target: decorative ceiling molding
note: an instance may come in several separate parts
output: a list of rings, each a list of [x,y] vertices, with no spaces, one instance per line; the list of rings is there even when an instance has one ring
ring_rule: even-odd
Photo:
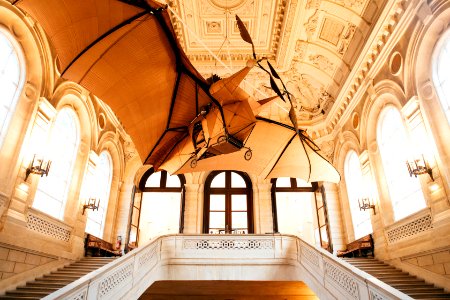
[[[384,17],[380,17],[377,26],[379,29],[374,32],[374,36],[365,46],[365,50],[360,56],[361,59],[353,69],[351,75],[346,82],[345,86],[341,89],[340,94],[337,99],[339,99],[333,107],[324,124],[314,127],[310,133],[313,139],[319,139],[330,134],[340,128],[341,120],[343,120],[344,114],[349,115],[349,111],[356,105],[356,103],[365,92],[364,86],[367,81],[367,76],[379,58],[381,53],[388,42],[392,43],[389,39],[392,35],[403,15],[405,11],[403,5],[406,1],[402,0],[393,0],[385,7],[384,12],[388,12]],[[352,103],[351,107],[348,106]]]
[[[177,37],[188,57],[194,62],[199,62],[215,66],[215,58],[203,47],[202,43],[206,44],[222,61],[235,61],[234,65],[243,66],[248,59],[252,58],[250,45],[242,41],[235,19],[236,13],[240,16],[254,40],[256,51],[259,56],[275,59],[280,49],[281,34],[283,33],[282,27],[285,22],[286,14],[289,10],[290,2],[297,4],[297,0],[256,1],[252,0],[231,0],[226,2],[217,0],[169,0],[168,3],[190,28],[189,31],[175,15],[171,13],[171,21],[174,26]],[[196,40],[190,30],[194,31],[197,36],[201,39],[201,43]],[[292,24],[295,11],[294,5],[294,13],[290,13]]]

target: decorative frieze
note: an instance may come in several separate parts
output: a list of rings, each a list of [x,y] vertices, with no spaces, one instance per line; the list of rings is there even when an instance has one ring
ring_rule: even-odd
[[[428,230],[432,228],[431,224],[432,222],[431,214],[427,214],[411,221],[389,229],[386,232],[388,239],[389,243],[394,243],[407,238],[411,237],[420,233]]]
[[[389,298],[386,298],[380,294],[373,290],[369,290],[369,294],[370,300],[385,300]]]
[[[356,299],[360,299],[359,290],[358,285],[353,276],[348,274],[335,264],[325,261],[325,272],[326,276],[333,280],[340,287],[346,291],[352,298]]]
[[[115,271],[115,272],[108,276],[100,282],[99,289],[99,298],[104,298],[102,297],[108,296],[108,294],[122,283],[126,281],[128,278],[132,276],[133,270],[133,262],[131,261]]]
[[[69,242],[71,235],[71,230],[56,223],[49,219],[45,219],[33,213],[29,212],[27,216],[27,228],[37,232],[51,237],[65,242]]]
[[[183,245],[184,249],[221,250],[260,250],[273,249],[274,245],[273,240],[261,239],[251,239],[247,240],[237,239],[185,239]]]
[[[304,258],[313,265],[317,267],[319,267],[319,256],[316,250],[310,248],[306,246],[303,246],[301,249],[301,257]]]

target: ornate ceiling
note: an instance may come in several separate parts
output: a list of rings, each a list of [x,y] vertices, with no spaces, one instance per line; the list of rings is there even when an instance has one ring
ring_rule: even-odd
[[[332,109],[362,50],[368,37],[372,33],[375,23],[385,4],[386,0],[269,0],[166,0],[172,11],[172,20],[179,40],[187,55],[198,70],[206,77],[216,74],[226,76],[240,69],[251,56],[251,46],[241,39],[235,20],[236,13],[242,19],[253,39],[257,56],[270,58],[287,84],[289,91],[294,94],[297,102],[297,111],[301,126],[313,126],[323,122]],[[248,77],[243,87],[258,98],[273,94],[268,87],[269,83],[266,75],[256,69]],[[260,114],[266,117],[283,121],[288,118],[286,110],[287,105],[280,100]],[[219,57],[222,63],[217,61],[214,56]]]

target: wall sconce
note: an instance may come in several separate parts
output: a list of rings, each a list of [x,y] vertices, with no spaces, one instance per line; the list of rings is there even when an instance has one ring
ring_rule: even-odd
[[[82,215],[84,215],[86,209],[92,209],[93,211],[96,210],[98,211],[100,200],[99,198],[98,200],[95,198],[89,198],[88,202],[83,205],[83,210]],[[96,203],[97,201],[97,205]]]
[[[46,161],[45,162],[43,158],[36,158],[37,155],[35,154],[29,166],[26,170],[26,172],[25,181],[26,181],[29,175],[32,174],[37,174],[41,176],[42,178],[44,174],[45,175],[48,176],[48,174],[52,162],[50,160]]]
[[[369,198],[362,198],[358,199],[358,202],[360,210],[373,209],[374,215],[376,215],[375,205],[373,204]]]
[[[423,154],[422,153],[422,158],[416,159],[412,161],[408,161],[406,162],[409,173],[412,178],[413,174],[416,178],[418,174],[419,175],[427,173],[434,182],[433,174],[432,176],[432,170],[425,159]]]

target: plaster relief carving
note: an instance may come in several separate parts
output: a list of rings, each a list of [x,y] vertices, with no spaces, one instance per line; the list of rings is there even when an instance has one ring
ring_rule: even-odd
[[[125,162],[127,162],[134,157],[137,156],[137,151],[132,141],[130,140],[126,140],[124,143],[124,150]]]
[[[307,48],[307,42],[301,40],[297,40],[295,48],[295,53],[297,54],[294,56],[300,60],[302,60],[305,56],[305,55]]]
[[[297,106],[296,108],[299,113],[300,120],[310,120],[317,116],[324,115],[330,108],[334,102],[334,98],[327,92],[320,82],[305,74],[298,75],[293,75],[293,80],[287,83],[288,90],[293,94],[297,102]]]
[[[346,51],[351,40],[356,30],[356,26],[353,24],[349,23],[348,27],[345,33],[342,38],[338,47],[338,52],[343,55]]]
[[[308,41],[312,40],[312,38],[317,28],[318,24],[319,14],[319,10],[316,10],[314,14],[308,19],[307,23],[304,23]]]
[[[307,0],[306,7],[306,9],[318,9],[320,6],[321,0]]]
[[[319,148],[321,149],[321,152],[329,162],[331,162],[333,161],[334,149],[334,142],[332,141],[326,141],[321,144],[320,144]]]
[[[209,33],[217,34],[218,33],[222,33],[222,26],[220,22],[214,21],[206,21],[206,32]]]
[[[346,7],[348,7],[358,9],[362,8],[365,2],[366,1],[360,0],[337,0],[336,2]]]
[[[309,59],[312,63],[315,66],[321,70],[331,72],[334,70],[334,64],[326,57],[322,55],[311,55],[310,54]]]

